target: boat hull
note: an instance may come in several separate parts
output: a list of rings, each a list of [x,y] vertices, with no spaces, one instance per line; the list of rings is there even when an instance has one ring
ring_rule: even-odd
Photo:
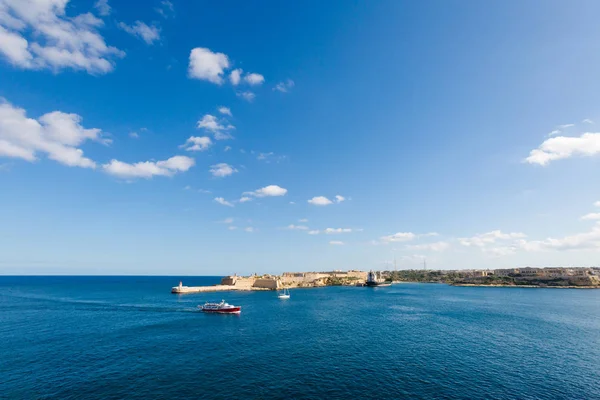
[[[234,308],[220,309],[206,309],[202,308],[201,311],[207,313],[229,314],[239,314],[241,311],[241,307],[232,307]]]
[[[370,287],[384,287],[391,286],[391,283],[383,283],[371,282],[367,282],[365,285],[365,286]]]

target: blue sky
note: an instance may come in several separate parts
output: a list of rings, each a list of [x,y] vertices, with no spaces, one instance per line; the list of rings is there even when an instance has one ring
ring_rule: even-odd
[[[445,269],[597,264],[600,241],[600,189],[597,184],[600,154],[600,80],[597,66],[600,52],[600,27],[595,21],[600,5],[592,1],[487,2],[332,1],[268,2],[153,0],[140,4],[124,1],[0,0],[0,203],[0,274],[183,274],[191,275],[343,269],[381,269],[397,258],[398,268],[419,268],[426,257],[428,267]]]

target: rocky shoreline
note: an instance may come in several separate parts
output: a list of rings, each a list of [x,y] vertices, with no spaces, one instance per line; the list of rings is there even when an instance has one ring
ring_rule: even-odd
[[[450,286],[475,287],[487,287],[510,288],[527,288],[550,289],[600,289],[600,286],[575,286],[571,285],[565,286],[558,286],[526,285],[514,285],[492,284],[480,284],[458,283],[451,283]]]

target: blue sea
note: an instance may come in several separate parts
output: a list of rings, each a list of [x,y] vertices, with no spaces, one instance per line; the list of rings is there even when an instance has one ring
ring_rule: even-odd
[[[24,399],[387,399],[600,399],[600,290],[453,287],[439,284],[397,284],[387,288],[335,287],[291,290],[291,300],[278,300],[274,292],[236,292],[208,294],[172,295],[169,288],[178,284],[179,277],[5,277],[0,277],[0,398]],[[207,315],[197,312],[197,304],[221,298],[242,308],[241,315]],[[185,286],[219,283],[218,277],[185,277]]]

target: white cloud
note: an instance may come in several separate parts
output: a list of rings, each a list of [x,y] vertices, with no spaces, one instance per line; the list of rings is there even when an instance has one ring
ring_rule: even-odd
[[[244,80],[249,84],[254,86],[255,85],[261,85],[264,81],[265,80],[263,75],[255,73],[250,73],[245,75]]]
[[[398,232],[398,233],[391,235],[383,236],[380,238],[381,242],[386,243],[401,242],[410,241],[416,238],[418,236],[411,232]]]
[[[544,166],[552,161],[577,156],[592,156],[600,153],[600,133],[585,133],[579,137],[567,137],[561,136],[548,139],[541,144],[538,148],[531,151],[529,156],[524,160],[531,164],[538,164]]]
[[[63,69],[84,70],[91,74],[104,74],[114,70],[114,59],[122,57],[126,54],[115,47],[107,46],[103,37],[98,33],[98,29],[103,26],[104,22],[90,13],[80,14],[76,16],[67,16],[66,9],[69,0],[0,0],[0,52],[12,65],[25,69],[48,69],[58,72]]]
[[[94,6],[97,10],[99,15],[104,16],[108,16],[111,12],[111,8],[109,4],[108,5],[108,0],[99,0],[95,2]]]
[[[252,227],[247,227],[243,230],[246,232],[251,233],[255,232],[255,229]]]
[[[197,191],[200,193],[207,194],[211,194],[212,192],[212,191],[204,189],[198,189]]]
[[[293,201],[290,201],[289,204],[293,205],[297,204]]]
[[[328,234],[333,234],[350,233],[357,230],[354,230],[350,228],[326,228],[323,232],[323,233]]]
[[[539,241],[520,241],[518,244],[519,247],[527,251],[532,251],[555,250],[559,251],[578,250],[600,250],[600,224],[596,224],[591,231],[577,234],[560,238],[550,238]]]
[[[191,136],[186,140],[185,144],[179,147],[186,149],[184,150],[189,151],[204,151],[208,149],[212,144],[212,140],[208,137],[199,137]]]
[[[561,130],[556,129],[552,131],[547,135],[550,136],[554,136],[561,133]]]
[[[227,201],[222,197],[218,197],[214,198],[214,201],[220,204],[226,206],[233,207],[235,206],[231,203]]]
[[[212,134],[216,140],[222,140],[231,139],[232,137],[229,131],[236,129],[233,125],[229,124],[226,119],[219,120],[214,116],[209,114],[205,114],[197,123],[197,129],[204,129]]]
[[[589,213],[579,218],[582,220],[600,220],[600,213]]]
[[[281,187],[277,185],[269,185],[267,186],[252,192],[244,192],[244,195],[248,195],[256,197],[266,197],[283,196],[287,193],[287,189]]]
[[[336,202],[339,203],[340,203],[346,200],[345,197],[344,197],[340,195],[336,195],[335,198],[336,198]]]
[[[284,229],[293,230],[308,230],[309,228],[307,226],[299,225],[290,224]]]
[[[133,164],[123,162],[113,159],[108,163],[101,166],[106,173],[122,178],[142,178],[149,179],[155,176],[165,176],[169,177],[174,175],[179,172],[185,172],[195,165],[195,159],[184,156],[175,156],[166,160],[157,162],[151,161],[140,162]]]
[[[594,206],[599,207],[600,207],[600,201],[596,201],[594,204]]]
[[[318,230],[311,230],[307,233],[311,235],[316,235],[320,233],[320,231]]]
[[[482,248],[490,244],[496,243],[498,241],[503,241],[513,239],[518,239],[527,237],[524,233],[516,232],[508,233],[504,233],[499,230],[495,230],[483,234],[479,234],[474,236],[470,238],[459,238],[459,242],[464,246],[473,246]]]
[[[323,196],[316,196],[309,200],[308,201],[309,204],[320,206],[324,206],[328,205],[333,204],[333,202],[327,198]]]
[[[335,241],[330,241],[329,244],[332,245],[344,245],[344,242],[340,241],[337,241],[333,240]]]
[[[590,119],[589,119],[585,118],[587,119],[582,120],[582,123],[593,124],[594,124],[594,121]]]
[[[88,140],[98,142],[106,145],[111,143],[111,139],[104,138],[100,129],[86,129],[81,124],[82,118],[76,114],[69,114],[58,111],[51,112],[43,115],[37,119],[27,118],[25,109],[17,108],[0,97],[0,157],[20,158],[30,162],[37,161],[37,154],[45,154],[48,158],[68,166],[75,166],[87,168],[96,168],[96,163],[83,155],[83,151],[78,147]]]
[[[231,150],[233,148],[230,146],[225,146],[224,151],[225,152],[227,152]]]
[[[172,2],[168,0],[163,0],[160,7],[156,7],[154,10],[158,13],[165,18],[170,18],[168,17],[174,15],[175,10]]]
[[[230,108],[222,106],[218,108],[218,111],[222,114],[232,116],[232,114]]]
[[[132,138],[138,139],[140,137],[138,133],[136,132],[130,132],[129,135]]]
[[[210,169],[211,174],[216,177],[225,177],[233,174],[234,173],[238,172],[238,170],[226,163],[217,163],[219,164],[212,165]]]
[[[299,222],[303,223],[307,223],[308,221],[308,219],[304,218],[303,219],[299,219]]]
[[[567,124],[559,125],[558,128],[561,129],[565,129],[575,126],[575,124],[570,123],[572,124]]]
[[[239,201],[241,203],[252,201],[253,199],[249,197],[244,196],[240,198]]]
[[[279,82],[273,89],[281,92],[286,93],[292,88],[295,86],[294,81],[290,79],[286,80],[288,81],[283,82]]]
[[[190,190],[191,188],[191,186],[190,185],[186,185],[184,188],[184,190]]]
[[[229,76],[229,81],[230,79],[231,84],[235,86],[239,84],[241,80],[241,75],[243,71],[242,69],[236,69],[232,70]]]
[[[255,96],[255,95],[253,92],[249,91],[245,91],[243,92],[237,92],[236,95],[241,98],[249,102],[251,102],[254,100]]]
[[[190,61],[188,71],[189,78],[204,80],[220,85],[223,83],[223,79],[224,71],[229,68],[229,59],[224,53],[213,53],[210,49],[198,47],[193,49],[190,54]]]
[[[234,219],[235,218],[229,217],[230,218],[226,218],[223,220],[218,222],[221,223],[226,224],[230,224],[233,223]]]
[[[411,245],[407,246],[407,249],[414,250],[419,250],[432,251],[439,252],[447,250],[450,246],[450,244],[446,242],[442,241],[439,241],[439,242],[424,244],[415,245]]]
[[[128,25],[121,21],[118,25],[121,29],[133,36],[141,38],[146,44],[151,45],[156,41],[160,39],[160,29],[155,26],[150,26],[139,20],[135,21],[133,25]]]
[[[239,229],[235,226],[229,226],[228,229],[231,230],[236,230]]]

